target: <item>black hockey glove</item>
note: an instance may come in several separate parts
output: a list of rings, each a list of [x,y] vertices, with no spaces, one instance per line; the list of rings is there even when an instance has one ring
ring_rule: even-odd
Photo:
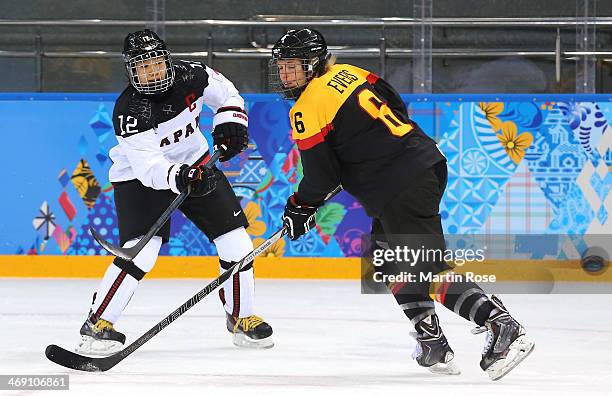
[[[316,223],[315,216],[317,209],[317,207],[307,205],[299,204],[294,193],[287,201],[282,219],[285,227],[287,228],[289,238],[293,241],[297,239],[315,227]]]
[[[205,196],[211,192],[216,188],[216,184],[219,179],[218,171],[215,169],[210,169],[201,165],[197,166],[190,166],[185,164],[181,166],[179,171],[176,175],[176,187],[180,192],[184,192],[190,184],[191,188],[190,196],[197,197]]]
[[[226,123],[220,124],[215,127],[212,133],[215,148],[220,146],[222,144],[228,148],[223,153],[220,159],[221,163],[227,161],[246,149],[248,146],[249,139],[247,131],[247,127],[241,124],[232,122],[228,122]]]

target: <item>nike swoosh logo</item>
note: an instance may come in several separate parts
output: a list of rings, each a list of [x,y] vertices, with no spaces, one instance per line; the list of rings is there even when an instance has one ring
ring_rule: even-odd
[[[233,216],[236,217],[242,212],[240,211],[236,211],[238,212],[233,212]]]

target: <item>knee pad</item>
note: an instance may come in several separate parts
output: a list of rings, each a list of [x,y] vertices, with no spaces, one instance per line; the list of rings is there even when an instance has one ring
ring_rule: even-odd
[[[226,271],[234,264],[237,262],[235,261],[227,261],[220,259],[220,265],[223,270]],[[253,262],[250,262],[239,270],[239,272],[242,272],[247,271],[252,268],[253,268]]]
[[[116,257],[113,262],[116,266],[127,273],[134,278],[139,281],[153,268],[159,253],[162,243],[162,238],[158,236],[154,236],[143,248],[133,260],[129,261],[119,257]],[[125,243],[123,247],[131,247],[137,244],[139,239],[133,239]]]
[[[240,260],[250,253],[253,249],[253,245],[250,237],[243,226],[242,226],[220,236],[213,241],[216,246],[222,268],[226,270],[234,263]],[[246,271],[252,268],[252,261],[242,268],[241,271]]]

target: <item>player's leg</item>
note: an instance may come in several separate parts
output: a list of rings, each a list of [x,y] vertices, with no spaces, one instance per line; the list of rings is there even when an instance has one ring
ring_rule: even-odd
[[[254,276],[253,263],[249,263],[229,280],[220,291],[219,295],[224,306],[227,319],[226,324],[228,329],[233,335],[233,341],[236,346],[259,348],[271,348],[274,344],[272,338],[272,327],[260,317],[255,315],[254,304]],[[214,239],[219,255],[222,271],[226,270],[234,263],[241,259],[253,250],[252,242],[244,227],[241,226]]]
[[[248,225],[248,221],[232,188],[226,177],[221,173],[220,178],[214,191],[204,197],[188,198],[180,208],[185,214],[216,246],[219,256],[221,270],[225,271],[234,263],[240,260],[253,250],[253,244],[245,229]],[[226,326],[232,334],[234,344],[238,346],[257,348],[268,348],[273,346],[271,326],[254,313],[254,280],[253,263],[249,263],[224,284],[219,294],[227,315]]]
[[[536,344],[531,339],[525,336],[525,329],[509,313],[497,296],[487,297],[482,290],[476,283],[467,281],[462,276],[454,278],[459,280],[445,285],[443,281],[438,287],[429,287],[436,300],[440,302],[447,308],[479,326],[472,333],[487,332],[485,343],[480,364],[481,368],[494,380],[500,379],[515,367],[530,354]],[[446,166],[439,165],[434,170],[441,186],[446,186]]]
[[[485,295],[483,290],[474,282],[466,281],[462,275],[454,274],[451,281],[443,281],[439,283],[431,283],[430,289],[435,300],[458,315],[476,324],[477,328],[472,331],[473,335],[483,332],[487,333],[480,366],[488,374],[491,379],[496,380],[502,377],[515,367],[530,354],[534,347],[534,342],[526,336],[525,328],[511,316],[498,297],[494,296],[489,297]]]
[[[117,257],[108,268],[94,295],[89,315],[80,330],[81,342],[76,349],[78,353],[101,355],[108,355],[120,350],[125,342],[125,335],[115,330],[114,325],[127,305],[144,275],[152,269],[157,258],[162,242],[162,238],[155,236],[131,262]],[[137,244],[138,239],[133,239],[122,245],[127,248]]]
[[[108,268],[94,295],[89,314],[80,331],[81,337],[81,342],[76,349],[79,353],[98,355],[106,355],[111,354],[119,350],[125,342],[125,336],[113,327],[127,305],[144,275],[152,269],[157,259],[162,242],[168,240],[170,228],[168,223],[151,240],[131,262],[117,257]],[[172,195],[162,191],[145,188],[138,180],[116,184],[114,194],[119,226],[120,241],[123,247],[133,247],[138,241],[140,236],[144,235],[159,216],[172,200]]]
[[[443,261],[429,262],[423,259],[415,261],[404,261],[407,257],[401,257],[395,263],[397,273],[411,274],[411,282],[397,282],[389,286],[398,303],[415,328],[415,332],[411,333],[417,342],[413,357],[419,365],[426,367],[432,372],[446,374],[459,374],[460,371],[453,361],[454,353],[440,325],[429,290],[429,284],[421,279],[421,274],[429,272],[437,273],[449,268]],[[412,249],[444,249],[444,241],[439,214],[439,204],[446,181],[441,183],[433,169],[425,172],[408,188],[386,205],[379,218],[379,223],[389,248],[395,250],[399,249],[403,251],[405,247]]]
[[[498,297],[494,296],[488,297],[480,287],[474,282],[466,281],[462,275],[454,274],[451,281],[434,282],[429,286],[434,298],[448,309],[460,316],[476,324],[477,328],[472,331],[473,335],[486,331],[485,347],[483,349],[480,367],[494,380],[501,378],[516,366],[531,353],[535,344],[526,334],[524,327],[511,316]]]
[[[410,333],[417,342],[415,350],[412,356],[419,365],[427,368],[434,373],[451,375],[460,373],[459,369],[454,362],[454,354],[441,328],[435,309],[434,303],[429,294],[427,285],[421,282],[395,282],[386,284],[400,307],[414,326],[415,331]],[[398,246],[400,235],[387,235],[380,220],[374,218],[372,226],[372,243],[376,249],[393,250]],[[388,261],[378,268],[384,275],[396,275],[402,273],[418,274],[419,269],[408,266],[396,261]]]
[[[386,235],[398,245],[408,245],[443,251],[445,250],[442,227],[438,207],[446,185],[446,163],[440,163],[423,175],[417,184],[399,196],[386,207],[382,217],[382,222]],[[485,326],[488,330],[489,338],[510,340],[503,351],[497,354],[485,350],[481,367],[493,376],[488,368],[494,363],[503,359],[516,347],[523,348],[525,343],[532,348],[534,344],[525,338],[518,340],[513,347],[514,341],[524,336],[524,329],[508,313],[498,299],[489,299],[480,286],[460,276],[454,276],[452,281],[435,284],[428,282],[419,282],[415,285],[408,285],[399,294],[412,294],[416,285],[418,297],[426,290],[432,294],[436,300],[450,310],[479,326]],[[453,271],[447,264],[433,257],[407,269],[421,273],[441,274]],[[529,351],[519,351],[518,361],[510,369],[527,356]],[[508,366],[497,362],[497,371],[502,371]],[[506,363],[513,364],[513,360],[507,360]],[[503,320],[506,325],[501,326]]]

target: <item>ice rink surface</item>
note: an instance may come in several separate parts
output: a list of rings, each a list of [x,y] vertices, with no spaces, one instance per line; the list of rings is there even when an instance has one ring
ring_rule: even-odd
[[[276,347],[268,350],[245,350],[234,347],[225,326],[223,309],[216,293],[206,298],[117,366],[105,373],[76,372],[56,365],[44,357],[45,347],[52,342],[71,349],[79,339],[78,332],[87,312],[92,293],[97,284],[95,280],[29,279],[0,279],[0,329],[1,343],[0,374],[70,374],[70,394],[79,395],[247,395],[383,395],[533,395],[537,394],[570,395],[612,394],[612,295],[505,295],[502,300],[536,342],[535,350],[522,364],[500,381],[492,383],[478,365],[485,335],[471,335],[471,324],[438,306],[438,314],[462,372],[460,376],[437,376],[417,366],[410,356],[415,343],[408,334],[412,327],[390,295],[361,295],[358,282],[348,281],[258,280],[256,287],[258,313],[274,327]],[[145,280],[115,327],[126,334],[130,343],[202,288],[208,280]],[[0,394],[66,394],[54,391],[6,392]]]

